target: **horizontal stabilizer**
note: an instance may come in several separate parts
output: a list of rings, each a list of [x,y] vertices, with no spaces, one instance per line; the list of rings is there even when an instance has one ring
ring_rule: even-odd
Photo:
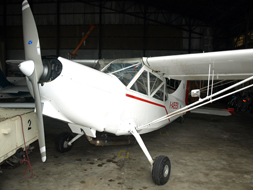
[[[234,112],[234,108],[223,109],[209,108],[198,108],[191,111],[191,113],[205,114],[210,115],[225,116],[229,116],[233,114]]]

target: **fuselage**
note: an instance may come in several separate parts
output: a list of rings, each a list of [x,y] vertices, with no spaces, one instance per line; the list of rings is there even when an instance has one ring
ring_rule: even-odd
[[[120,77],[109,72],[107,73],[99,71],[59,57],[58,59],[62,65],[62,70],[59,76],[52,81],[44,84],[40,86],[41,99],[44,104],[43,109],[43,114],[70,123],[90,128],[100,132],[104,131],[118,135],[127,135],[131,133],[126,129],[131,121],[137,126],[143,125],[184,106],[185,88],[181,90],[184,94],[180,94],[170,95],[166,93],[166,80],[158,75],[148,74],[152,72],[149,68],[142,64],[128,82],[128,84],[123,84],[122,80],[119,80]],[[164,126],[177,118],[172,118],[138,131],[141,134],[153,131]],[[143,79],[143,75],[145,80],[141,87],[140,84]],[[146,92],[140,90],[140,88],[146,89]],[[160,80],[160,84],[156,84],[158,79]]]

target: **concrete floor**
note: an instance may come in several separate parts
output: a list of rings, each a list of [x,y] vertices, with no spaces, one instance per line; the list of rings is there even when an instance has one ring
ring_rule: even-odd
[[[13,169],[3,169],[3,173],[0,177],[0,190],[23,190],[32,189],[55,190],[74,189],[72,190],[121,189],[151,190],[155,189],[162,190],[168,189],[173,190],[229,190],[233,189],[240,190],[253,190],[253,133],[252,114],[246,114],[238,113],[232,116],[228,117],[213,116],[194,114],[186,114],[184,123],[175,122],[158,131],[148,134],[142,136],[152,156],[166,155],[171,159],[172,169],[170,179],[166,185],[162,186],[155,186],[152,180],[150,167],[148,162],[138,145],[105,147],[95,147],[88,142],[84,136],[78,140],[71,151],[63,154],[59,153],[55,150],[55,139],[57,135],[64,131],[69,131],[67,124],[45,117],[45,122],[47,153],[47,163],[41,163],[37,142],[34,144],[35,150],[29,155],[33,171],[33,176],[30,180],[25,177],[25,164]]]

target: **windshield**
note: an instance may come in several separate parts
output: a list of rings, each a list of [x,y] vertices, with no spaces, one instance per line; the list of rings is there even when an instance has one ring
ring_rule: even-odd
[[[131,81],[135,75],[140,69],[142,66],[141,62],[141,58],[137,58],[139,59],[121,59],[115,60],[103,69],[101,70],[106,73],[110,73],[116,76],[123,84],[127,86]]]

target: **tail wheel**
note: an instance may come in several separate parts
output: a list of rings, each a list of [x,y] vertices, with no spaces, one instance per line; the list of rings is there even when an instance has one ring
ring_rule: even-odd
[[[171,170],[171,164],[169,158],[166,156],[160,156],[156,157],[153,164],[152,173],[152,177],[155,184],[159,185],[163,185],[167,183],[169,179]]]
[[[60,153],[69,152],[67,151],[71,150],[72,146],[70,146],[69,147],[68,142],[72,140],[73,136],[71,133],[64,132],[66,133],[61,133],[57,138],[55,142],[56,147],[57,151],[62,152]]]

